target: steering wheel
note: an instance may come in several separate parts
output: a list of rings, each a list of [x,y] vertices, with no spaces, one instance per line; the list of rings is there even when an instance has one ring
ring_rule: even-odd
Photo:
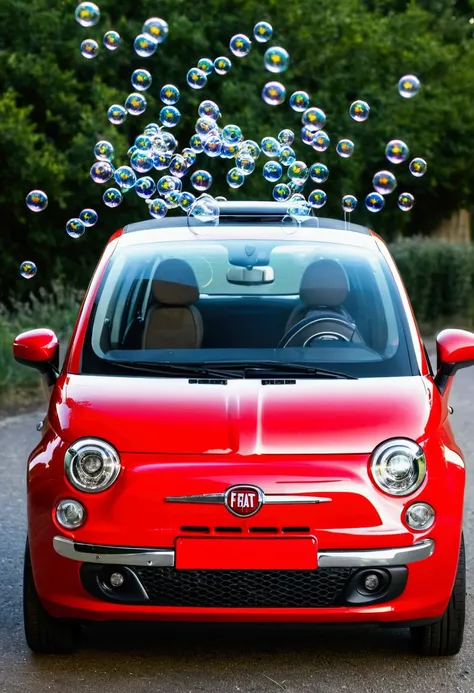
[[[355,338],[359,341],[355,324],[344,318],[333,314],[322,314],[315,317],[309,317],[301,320],[294,325],[283,337],[279,343],[278,348],[296,347],[309,347],[313,346],[315,341],[326,341],[349,342]]]

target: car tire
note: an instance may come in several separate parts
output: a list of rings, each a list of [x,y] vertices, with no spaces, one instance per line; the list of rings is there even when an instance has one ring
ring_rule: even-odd
[[[64,619],[54,618],[47,613],[40,601],[35,586],[28,543],[27,541],[25,552],[24,565],[23,598],[24,630],[27,643],[30,649],[35,653],[52,654],[71,654],[75,649],[80,631],[80,625]]]
[[[466,567],[464,539],[462,534],[457,571],[453,591],[447,608],[441,620],[429,625],[411,628],[412,641],[416,653],[423,656],[450,656],[455,655],[460,651],[463,639],[465,616],[466,582]]]

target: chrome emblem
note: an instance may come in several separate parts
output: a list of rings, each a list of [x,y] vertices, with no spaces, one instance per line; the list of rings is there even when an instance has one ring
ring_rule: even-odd
[[[237,485],[231,487],[225,492],[224,501],[225,507],[233,514],[239,517],[249,517],[257,513],[260,509],[264,501],[264,495],[262,490],[255,486]]]

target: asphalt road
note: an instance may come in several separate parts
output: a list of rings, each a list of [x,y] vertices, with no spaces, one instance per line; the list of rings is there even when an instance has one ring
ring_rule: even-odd
[[[63,657],[35,656],[30,653],[23,639],[21,604],[22,558],[25,540],[25,461],[37,438],[35,426],[41,416],[40,412],[0,420],[0,692],[38,693],[45,691],[119,693],[181,693],[206,691],[210,693],[253,692],[322,693],[349,692],[391,693],[420,692],[473,693],[474,686],[474,471],[469,468],[465,521],[468,561],[468,612],[465,643],[461,654],[454,658],[422,659],[411,655],[408,632],[403,630],[318,629],[296,626],[141,626],[98,626],[87,630],[82,647],[76,655]],[[472,420],[474,405],[474,369],[458,372],[451,400],[455,410],[451,420],[468,462],[474,464],[474,434]]]

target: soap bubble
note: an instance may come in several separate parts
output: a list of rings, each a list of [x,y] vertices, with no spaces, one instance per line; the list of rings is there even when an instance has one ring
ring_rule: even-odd
[[[412,175],[416,177],[421,177],[426,173],[427,169],[427,163],[424,159],[417,157],[412,160],[409,165],[409,169]]]
[[[168,37],[169,29],[167,22],[160,18],[154,17],[147,20],[142,27],[142,31],[144,34],[148,34],[159,44],[165,41]]]
[[[326,120],[326,115],[320,108],[312,107],[305,110],[302,116],[301,120],[302,124],[314,132],[320,130],[324,127]]]
[[[307,180],[309,176],[309,170],[307,166],[304,162],[300,161],[296,161],[288,167],[288,177],[293,181],[299,184],[304,184]]]
[[[197,121],[195,127],[196,133],[205,137],[209,135],[215,127],[215,122],[211,119],[207,117],[200,117]]]
[[[345,213],[351,213],[356,209],[358,202],[358,201],[356,197],[352,195],[345,195],[342,199],[342,207]]]
[[[201,70],[197,68],[192,68],[187,74],[186,80],[189,86],[194,89],[202,89],[207,83],[207,77],[206,73]]]
[[[250,155],[247,151],[239,154],[235,161],[237,169],[241,171],[245,175],[250,175],[255,169],[255,161]]]
[[[171,161],[169,166],[169,170],[172,175],[180,178],[184,176],[187,172],[189,166],[187,161],[183,156],[178,154],[173,157]]]
[[[264,137],[261,142],[261,150],[267,157],[271,158],[279,156],[281,148],[281,146],[277,139],[273,137]]]
[[[296,159],[296,155],[294,150],[290,146],[286,145],[280,148],[280,153],[278,159],[281,164],[286,167],[294,163]]]
[[[95,58],[98,54],[99,50],[99,45],[95,40],[91,39],[85,39],[81,44],[80,50],[83,57],[87,59],[91,59]]]
[[[174,209],[178,207],[179,205],[180,192],[178,191],[173,191],[167,194],[166,194],[164,199],[165,199],[168,209]]]
[[[263,87],[261,95],[263,100],[268,104],[273,106],[282,104],[286,97],[286,89],[284,85],[279,82],[273,81],[269,82]]]
[[[330,144],[330,139],[326,132],[321,130],[314,135],[313,139],[312,146],[315,151],[322,152],[327,150]]]
[[[107,117],[110,122],[115,125],[120,125],[125,121],[127,117],[127,113],[126,109],[122,106],[117,104],[113,104],[108,110]]]
[[[20,274],[23,278],[27,279],[31,279],[36,275],[37,271],[37,267],[35,263],[31,261],[23,261],[20,266]]]
[[[235,189],[241,187],[244,183],[245,179],[245,175],[242,171],[235,167],[230,170],[227,174],[226,178],[227,182],[230,187]]]
[[[315,209],[319,209],[323,207],[326,203],[327,199],[327,195],[324,191],[319,189],[315,189],[310,193],[308,197],[308,201],[311,207]]]
[[[171,160],[171,154],[164,152],[163,153],[153,152],[152,157],[155,170],[163,170],[167,169]]]
[[[375,213],[380,211],[383,209],[385,202],[384,198],[381,194],[376,192],[372,192],[367,196],[365,201],[366,207],[369,211]]]
[[[129,190],[134,187],[137,177],[135,173],[131,167],[127,166],[122,166],[115,170],[114,177],[117,184],[125,191]]]
[[[75,11],[75,16],[76,20],[81,26],[85,27],[89,27],[93,26],[97,24],[100,18],[100,12],[99,7],[95,4],[91,2],[81,2],[77,7]]]
[[[153,159],[150,153],[137,149],[132,155],[130,159],[130,163],[134,170],[140,173],[146,173],[152,170],[154,167]]]
[[[199,233],[199,227],[206,227],[217,226],[219,222],[220,210],[218,203],[210,196],[202,196],[197,199],[188,212],[188,219],[191,230],[196,233]]]
[[[147,102],[145,98],[142,94],[138,93],[131,93],[127,98],[125,102],[125,107],[128,112],[132,115],[137,116],[143,114],[145,111],[147,106]]]
[[[136,149],[143,151],[148,151],[152,149],[152,140],[149,136],[145,135],[139,135],[135,140],[135,145]],[[129,150],[129,154],[133,154],[134,152]]]
[[[149,71],[142,69],[137,69],[132,73],[131,80],[132,85],[136,90],[141,91],[145,91],[151,86],[152,82],[152,77]]]
[[[203,71],[206,75],[208,75],[212,73],[214,68],[214,64],[212,60],[208,58],[201,58],[198,62],[197,67],[198,69]]]
[[[293,131],[289,129],[283,129],[278,135],[278,141],[282,144],[286,145],[290,145],[294,142],[294,138],[295,136]]]
[[[155,193],[156,189],[156,185],[153,179],[149,176],[145,176],[139,178],[136,183],[135,187],[135,191],[139,197],[146,199],[150,197]]]
[[[92,227],[97,223],[98,219],[98,215],[96,211],[90,208],[85,208],[87,209],[82,210],[79,216],[80,221],[81,220],[85,227]]]
[[[354,144],[351,140],[347,139],[342,139],[337,143],[336,148],[337,153],[343,158],[349,158],[353,154],[354,148]]]
[[[284,71],[288,68],[290,59],[288,52],[284,48],[278,47],[270,47],[266,52],[264,58],[264,62],[266,69],[273,73],[280,73]]]
[[[287,210],[287,214],[298,222],[302,222],[311,216],[311,206],[304,198],[302,199],[296,198],[298,199],[291,198],[289,202]]]
[[[174,153],[178,145],[178,143],[174,135],[167,131],[162,131],[161,136],[162,145],[165,153]]]
[[[105,183],[112,178],[114,174],[114,170],[110,162],[106,161],[96,161],[92,166],[90,170],[90,175],[93,181],[99,184]]]
[[[187,192],[182,192],[179,196],[178,205],[186,212],[194,203],[196,199],[195,195],[191,193]]]
[[[251,41],[246,35],[242,34],[237,34],[230,39],[229,47],[232,53],[237,57],[241,58],[246,56],[250,52],[251,46]]]
[[[198,112],[201,117],[205,117],[217,121],[220,116],[220,110],[217,104],[213,101],[209,100],[204,100],[199,106]]]
[[[392,193],[395,189],[397,185],[396,177],[391,172],[386,170],[383,170],[376,173],[373,178],[373,183],[374,189],[382,195],[386,195]]]
[[[288,184],[280,183],[275,186],[272,194],[274,199],[278,202],[283,202],[288,200],[291,196],[291,190]]]
[[[360,100],[356,100],[350,107],[349,112],[352,119],[358,122],[362,122],[368,119],[370,111],[370,107],[367,102]]]
[[[195,153],[199,153],[203,152],[204,147],[203,146],[203,139],[201,135],[199,134],[194,134],[190,139],[190,147]]]
[[[418,94],[420,87],[420,81],[416,76],[412,75],[406,75],[400,79],[398,85],[398,90],[401,96],[405,98],[410,98]]]
[[[310,102],[310,98],[306,91],[295,91],[291,96],[289,102],[290,106],[294,111],[299,112],[303,112],[309,108]]]
[[[173,191],[178,190],[179,192],[180,188],[179,187],[180,181],[172,176],[162,176],[158,181],[156,187],[157,190],[160,195],[165,195]]]
[[[132,155],[138,148],[136,145],[133,145],[128,149],[127,154],[130,158]]]
[[[175,86],[171,84],[167,84],[162,87],[160,94],[160,98],[163,103],[167,105],[175,105],[179,101],[180,97],[180,93],[179,89]]]
[[[230,59],[224,56],[219,56],[214,62],[214,68],[216,73],[220,75],[224,75],[228,73],[232,66]]]
[[[313,145],[315,134],[314,130],[304,125],[301,129],[301,141],[305,144],[311,146]]]
[[[194,172],[191,176],[190,180],[193,187],[197,190],[202,192],[207,190],[211,187],[213,180],[212,175],[207,171],[203,170],[199,170]]]
[[[397,203],[399,208],[403,211],[407,212],[411,210],[414,206],[415,200],[414,196],[410,193],[404,192],[399,195]]]
[[[305,196],[302,193],[303,189],[304,191],[305,183],[303,182],[299,182],[292,180],[290,180],[288,184],[289,187],[293,194],[292,199],[300,198],[299,199],[305,200]]]
[[[328,167],[324,164],[320,163],[315,163],[310,167],[309,171],[311,179],[315,182],[319,184],[324,183],[328,179],[329,173]]]
[[[111,51],[114,51],[119,48],[121,40],[120,34],[113,30],[109,30],[111,31],[106,32],[103,38],[103,43],[106,48]]]
[[[26,204],[29,209],[34,212],[40,212],[45,210],[48,204],[48,199],[47,194],[40,190],[34,190],[29,192],[26,198]]]
[[[409,155],[409,149],[407,145],[403,141],[399,140],[392,140],[386,145],[385,154],[386,158],[393,164],[399,164],[405,162]]]
[[[97,159],[111,161],[114,156],[114,149],[113,145],[109,142],[104,140],[101,140],[95,145],[94,149],[94,153]]]
[[[222,131],[222,139],[228,143],[233,144],[242,141],[242,131],[240,127],[233,124],[229,124],[224,127]]]
[[[263,176],[266,180],[271,182],[275,182],[279,181],[283,173],[283,168],[281,164],[277,162],[273,161],[269,161],[264,165],[263,172]]]
[[[149,212],[152,217],[157,218],[162,218],[167,215],[168,208],[166,204],[163,200],[159,198],[154,198],[156,199],[151,200],[149,204]]]
[[[135,52],[141,57],[149,57],[153,55],[156,51],[158,47],[158,42],[148,34],[142,33],[135,38],[134,45]]]
[[[115,208],[119,206],[123,201],[123,197],[121,191],[116,188],[109,188],[104,192],[103,197],[103,201],[105,205],[111,208]]]
[[[264,43],[268,41],[272,38],[273,32],[273,28],[268,22],[262,21],[256,24],[254,28],[253,33],[255,40],[260,43]]]
[[[242,144],[241,153],[243,154],[245,153],[250,155],[250,157],[257,161],[261,153],[261,149],[259,145],[255,141],[251,140],[245,140]]]
[[[211,134],[204,141],[204,151],[209,157],[214,158],[220,156],[222,149],[222,141],[219,135],[215,135]]]
[[[66,231],[69,236],[73,238],[78,238],[84,234],[86,230],[86,228],[82,221],[78,218],[71,218],[66,224]]]
[[[172,127],[176,126],[179,122],[181,118],[181,113],[176,107],[172,106],[164,106],[161,110],[159,115],[159,119],[163,126],[168,127]]]
[[[221,158],[231,159],[238,155],[242,151],[242,146],[240,142],[235,143],[231,144],[224,141],[222,145],[221,155],[220,153]]]
[[[216,202],[226,202],[228,201],[226,197],[222,196],[216,196],[215,199]]]
[[[144,128],[143,135],[148,136],[156,134],[160,131],[161,127],[158,124],[154,123],[150,123]]]

